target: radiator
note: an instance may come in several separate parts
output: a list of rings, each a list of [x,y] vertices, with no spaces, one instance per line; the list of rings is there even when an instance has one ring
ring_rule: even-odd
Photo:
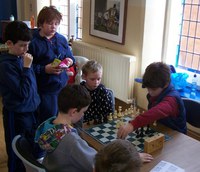
[[[78,56],[82,56],[86,57],[90,60],[95,60],[102,64],[103,68],[103,71],[102,82],[106,87],[111,88],[114,92],[115,97],[125,102],[129,102],[129,99],[133,98],[134,81],[135,75],[134,77],[135,71],[135,56],[125,54],[115,51],[102,47],[97,46],[80,41],[74,41],[72,46],[73,52],[74,55]]]

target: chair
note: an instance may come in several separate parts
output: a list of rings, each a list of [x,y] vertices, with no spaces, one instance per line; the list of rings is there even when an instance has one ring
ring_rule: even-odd
[[[108,93],[109,91],[112,96],[113,108],[114,111],[115,109],[115,99],[113,90],[109,88],[105,88],[108,90]]]
[[[200,128],[200,102],[198,102],[194,100],[187,98],[182,98],[182,100],[183,100],[186,111],[186,119],[188,123],[194,127]]]
[[[89,59],[85,57],[81,56],[74,56],[76,63],[76,68],[77,66],[76,70],[77,68],[77,73],[75,77],[75,84],[80,84],[80,83],[82,80],[82,67]]]
[[[27,172],[47,172],[47,171],[44,166],[37,161],[32,154],[32,147],[26,139],[26,138],[20,135],[16,135],[18,136],[15,136],[12,142],[12,146],[13,150],[19,159],[21,159],[25,167]]]

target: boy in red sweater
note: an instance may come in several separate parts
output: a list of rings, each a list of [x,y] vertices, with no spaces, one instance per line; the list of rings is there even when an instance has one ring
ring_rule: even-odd
[[[149,65],[146,69],[143,77],[142,86],[143,88],[147,88],[148,92],[147,96],[148,104],[148,111],[145,112],[139,115],[134,119],[125,125],[120,127],[117,134],[118,138],[124,138],[130,133],[140,127],[142,127],[152,123],[155,121],[158,121],[163,124],[173,129],[186,134],[187,127],[186,126],[186,118],[184,105],[181,99],[179,94],[170,83],[170,71],[169,66],[161,62],[156,62]]]

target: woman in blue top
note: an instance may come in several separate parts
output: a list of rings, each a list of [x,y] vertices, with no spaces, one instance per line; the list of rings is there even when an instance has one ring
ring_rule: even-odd
[[[62,61],[67,58],[68,62],[68,68],[74,64],[75,60],[71,52],[67,41],[65,37],[56,32],[56,31],[62,19],[62,15],[55,7],[51,6],[49,7],[44,7],[40,12],[38,16],[37,23],[39,29],[34,35],[34,37],[31,42],[29,47],[29,51],[33,56],[33,60],[34,70],[36,75],[39,95],[41,99],[41,103],[39,109],[39,114],[38,118],[39,124],[50,117],[57,115],[58,111],[57,102],[57,98],[58,94],[62,88],[66,86],[68,79],[66,72],[63,68],[58,66],[52,65],[55,59]]]

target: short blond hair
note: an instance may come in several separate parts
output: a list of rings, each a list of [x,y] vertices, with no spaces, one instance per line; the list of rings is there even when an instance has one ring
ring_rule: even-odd
[[[84,64],[82,68],[82,72],[85,76],[86,75],[89,73],[94,73],[99,71],[103,71],[103,68],[101,64],[94,60],[89,60],[86,64]]]

